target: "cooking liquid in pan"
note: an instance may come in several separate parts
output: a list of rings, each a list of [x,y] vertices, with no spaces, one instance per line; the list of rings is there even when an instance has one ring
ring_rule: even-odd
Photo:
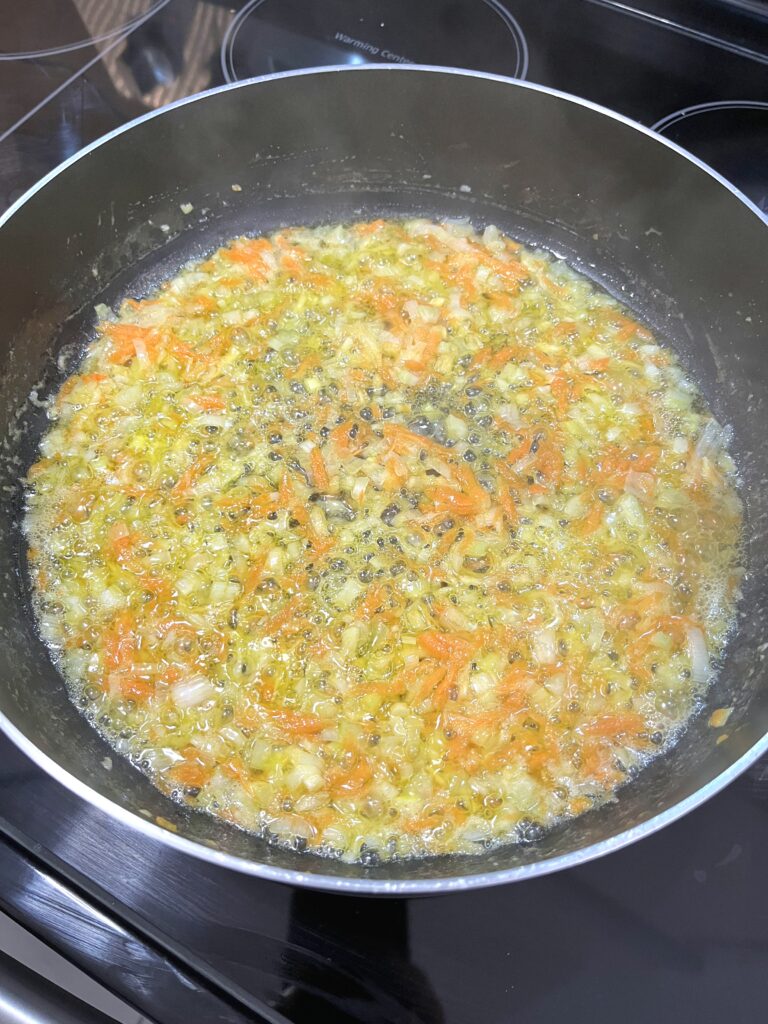
[[[98,336],[51,406],[52,423],[29,475],[27,527],[39,625],[79,705],[109,740],[171,794],[253,831],[350,860],[477,851],[499,841],[529,841],[551,824],[609,799],[635,769],[670,744],[695,709],[726,641],[738,595],[741,511],[726,437],[673,357],[613,299],[560,262],[516,244],[491,227],[479,236],[468,224],[415,220],[287,230],[263,239],[241,238],[184,271],[148,299],[103,311]]]

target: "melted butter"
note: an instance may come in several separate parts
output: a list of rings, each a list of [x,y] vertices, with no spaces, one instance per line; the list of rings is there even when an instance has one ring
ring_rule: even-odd
[[[732,626],[738,589],[741,510],[724,435],[670,352],[608,296],[548,256],[520,247],[491,228],[480,237],[468,225],[383,222],[285,231],[266,239],[237,239],[202,263],[191,265],[146,301],[125,303],[115,319],[104,319],[79,372],[64,384],[29,482],[27,526],[40,626],[77,701],[97,727],[165,791],[245,828],[351,860],[475,850],[491,843],[532,839],[541,829],[610,798],[632,772],[672,741],[697,706]]]

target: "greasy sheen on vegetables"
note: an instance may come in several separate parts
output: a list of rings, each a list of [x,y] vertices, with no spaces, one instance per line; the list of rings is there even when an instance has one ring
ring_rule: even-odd
[[[613,299],[554,258],[511,241],[492,226],[478,234],[467,222],[377,221],[239,237],[141,301],[126,300],[116,314],[104,308],[79,372],[69,378],[50,405],[51,424],[28,476],[27,538],[40,628],[79,706],[112,743],[172,796],[279,842],[355,861],[479,850],[497,842],[533,840],[551,824],[607,801],[637,767],[670,744],[700,702],[732,625],[739,584],[740,503],[726,436],[671,353]]]

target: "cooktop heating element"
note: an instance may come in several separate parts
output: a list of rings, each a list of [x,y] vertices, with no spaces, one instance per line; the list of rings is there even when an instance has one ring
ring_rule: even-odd
[[[768,128],[768,101],[762,100],[715,100],[674,111],[651,126],[654,130],[695,153],[729,179],[738,183],[742,190],[762,209],[768,212],[768,181],[766,175]]]
[[[351,3],[347,0],[251,0],[242,7],[229,26],[222,45],[222,71],[228,82],[259,75],[311,66],[372,63],[418,63],[468,67],[525,79],[528,67],[527,44],[520,25],[508,9],[496,0],[422,0],[418,3],[365,1]]]

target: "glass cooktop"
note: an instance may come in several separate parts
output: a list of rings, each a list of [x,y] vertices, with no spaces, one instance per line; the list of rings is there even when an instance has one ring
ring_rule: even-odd
[[[634,847],[565,873],[488,891],[414,900],[376,901],[301,892],[235,875],[181,856],[114,823],[48,779],[5,740],[0,742],[0,906],[160,1024],[263,1021],[399,1024],[544,1024],[577,1021],[755,1022],[764,1016],[768,938],[768,764],[758,765],[705,806]],[[768,211],[768,7],[757,0],[628,0],[246,0],[35,0],[4,6],[0,38],[0,210],[66,157],[106,132],[149,110],[210,87],[260,74],[308,66],[376,62],[445,64],[490,71],[545,84],[599,102],[653,127],[706,160]]]
[[[715,0],[635,0],[630,5],[611,0],[425,0],[255,0],[231,4],[208,0],[36,0],[7,7],[0,37],[0,204],[7,206],[44,173],[90,141],[139,114],[203,89],[257,75],[310,66],[378,62],[442,64],[489,71],[542,83],[589,98],[639,120],[694,151],[745,188],[755,201],[765,204],[768,183],[768,7],[756,0],[726,3]]]

